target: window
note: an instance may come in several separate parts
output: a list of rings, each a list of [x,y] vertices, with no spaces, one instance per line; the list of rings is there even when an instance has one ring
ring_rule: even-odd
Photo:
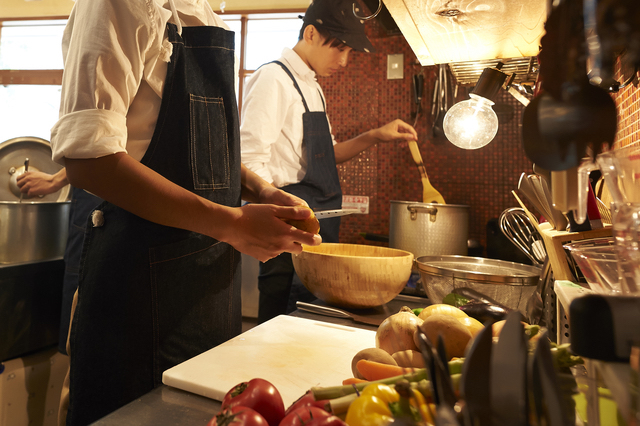
[[[60,101],[60,86],[62,78],[62,63],[61,42],[66,20],[39,20],[35,21],[0,21],[0,143],[15,137],[34,136],[49,140],[51,128],[57,121]]]
[[[63,65],[61,49],[62,36],[67,20],[0,21],[0,143],[15,137],[32,136],[50,140],[50,130],[58,119]],[[296,44],[302,23],[298,17],[301,12],[291,13],[219,14],[235,33],[236,47],[240,61],[238,95],[240,107],[244,83],[260,65],[279,58],[284,47],[292,48]]]
[[[236,33],[236,48],[240,61],[238,96],[240,109],[244,85],[257,68],[266,63],[280,58],[282,51],[285,47],[293,48],[297,42],[302,21],[299,17],[300,13],[266,13],[242,15],[220,15],[231,29]]]

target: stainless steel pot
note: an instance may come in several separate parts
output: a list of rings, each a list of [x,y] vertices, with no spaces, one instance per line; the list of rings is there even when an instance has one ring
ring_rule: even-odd
[[[0,202],[0,264],[48,260],[63,257],[67,237],[70,202],[32,203],[24,202]]]
[[[413,253],[416,258],[429,255],[467,255],[467,249],[469,214],[469,206],[463,205],[439,204],[424,203],[405,201],[391,201],[390,214],[389,247],[405,250]]]
[[[20,195],[20,191],[16,184],[16,177],[25,171],[25,159],[29,159],[29,171],[38,171],[53,174],[60,170],[61,166],[52,161],[50,143],[44,139],[32,137],[19,137],[0,143],[0,264],[7,264],[50,260],[63,257],[68,231],[68,221],[70,206],[68,185],[59,191],[40,197],[28,198]]]

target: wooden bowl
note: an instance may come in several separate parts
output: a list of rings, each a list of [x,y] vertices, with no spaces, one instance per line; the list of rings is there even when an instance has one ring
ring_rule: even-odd
[[[331,305],[348,308],[368,308],[385,304],[397,296],[406,285],[411,273],[414,257],[412,253],[402,250],[375,246],[332,243],[323,243],[318,246],[304,246],[302,253],[292,255],[293,264],[298,275],[305,286],[313,295]]]

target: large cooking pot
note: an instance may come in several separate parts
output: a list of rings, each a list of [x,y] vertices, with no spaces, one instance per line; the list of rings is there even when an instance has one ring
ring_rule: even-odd
[[[469,206],[461,205],[424,203],[405,201],[391,201],[390,214],[389,243],[390,247],[408,251],[414,254],[416,258],[429,255],[467,255],[467,249],[469,214]]]
[[[16,177],[25,172],[25,161],[28,157],[28,171],[38,171],[53,174],[60,170],[61,166],[52,161],[50,143],[44,139],[33,137],[18,137],[0,143],[0,264],[7,264],[48,260],[63,257],[68,231],[68,221],[70,206],[68,185],[57,192],[40,197],[29,198],[21,195],[16,183]]]

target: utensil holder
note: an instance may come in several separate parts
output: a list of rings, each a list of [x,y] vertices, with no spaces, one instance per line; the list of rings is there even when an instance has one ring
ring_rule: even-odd
[[[572,272],[568,260],[568,256],[563,247],[565,243],[595,238],[608,237],[612,236],[612,228],[609,224],[600,229],[578,232],[558,231],[550,228],[548,224],[539,224],[539,230],[544,242],[548,257],[556,280],[563,280],[576,281],[576,278]]]

